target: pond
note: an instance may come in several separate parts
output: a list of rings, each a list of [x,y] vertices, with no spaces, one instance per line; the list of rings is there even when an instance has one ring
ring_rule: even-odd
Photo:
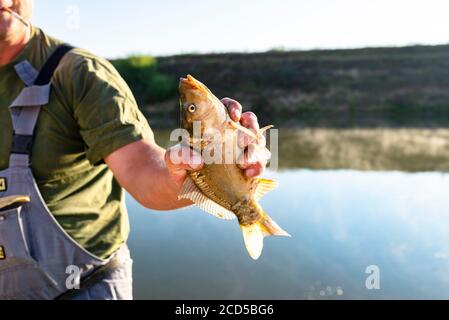
[[[130,246],[134,261],[134,292],[137,299],[449,299],[449,175],[445,172],[447,168],[449,130],[394,129],[344,130],[318,129],[280,130],[279,170],[267,172],[264,176],[278,181],[280,186],[262,199],[261,204],[267,213],[282,227],[291,234],[292,238],[266,238],[263,254],[258,261],[253,261],[247,254],[237,222],[219,220],[194,207],[173,212],[154,212],[143,208],[129,197],[128,204],[131,222]],[[158,131],[159,143],[167,146],[166,133]]]

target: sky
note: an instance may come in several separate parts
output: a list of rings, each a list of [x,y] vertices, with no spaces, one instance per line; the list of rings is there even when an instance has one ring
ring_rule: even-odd
[[[35,0],[33,23],[49,34],[108,58],[122,57],[131,54],[149,54],[157,56],[185,53],[258,52],[278,48],[297,50],[411,45],[418,44],[440,44],[449,43],[449,1],[445,0],[298,0],[163,0],[94,0]]]

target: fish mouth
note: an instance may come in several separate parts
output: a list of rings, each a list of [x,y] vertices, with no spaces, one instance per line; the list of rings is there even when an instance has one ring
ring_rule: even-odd
[[[181,89],[183,87],[191,89],[201,89],[201,85],[200,84],[193,76],[189,75],[188,74],[186,78],[180,78],[180,85]]]

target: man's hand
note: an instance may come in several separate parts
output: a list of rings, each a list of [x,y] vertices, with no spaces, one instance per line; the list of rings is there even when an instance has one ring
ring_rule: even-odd
[[[177,145],[166,152],[165,157],[166,166],[172,179],[181,185],[186,176],[189,172],[201,169],[203,165],[201,155],[189,148]],[[247,177],[253,177],[260,176],[263,172],[266,166],[267,159],[261,159],[255,155],[247,151],[257,142],[246,135],[241,133],[239,137],[239,146],[246,149],[244,160],[239,166],[244,170]],[[251,112],[242,113],[242,107],[240,103],[230,98],[225,98],[221,101],[227,108],[232,120],[242,123],[240,124],[256,133],[259,131],[260,127],[256,115]],[[263,139],[258,143],[265,146],[265,142]],[[180,159],[181,161],[172,162],[172,159]]]
[[[266,139],[262,139],[258,142],[243,133],[240,133],[239,138],[239,146],[246,149],[244,160],[242,164],[240,165],[241,169],[245,170],[245,175],[250,178],[262,175],[265,169],[268,159],[264,159],[256,154],[256,148],[250,148],[259,143],[260,146],[265,147]],[[252,112],[241,113],[243,109],[240,103],[230,98],[225,98],[221,101],[228,109],[231,119],[242,124],[241,125],[249,129],[257,134],[260,129],[257,116]]]
[[[201,169],[203,165],[203,159],[199,153],[191,149],[180,145],[176,145],[168,150],[165,154],[165,161],[168,172],[170,176],[177,184],[182,185],[185,179],[188,172],[192,171],[196,171]],[[173,161],[174,158],[180,161]]]
[[[199,170],[203,165],[201,155],[188,148],[182,148],[178,145],[167,151],[156,144],[153,137],[132,143],[117,150],[105,158],[105,161],[122,187],[126,189],[138,202],[149,209],[158,210],[172,210],[182,208],[193,204],[190,200],[183,199],[179,200],[178,195],[188,172]],[[245,127],[257,132],[259,128],[256,116],[251,112],[242,114],[242,106],[237,102],[228,98],[223,100],[233,120],[238,121]],[[250,155],[241,167],[249,178],[262,174],[266,162]],[[239,144],[250,150],[256,141],[242,134],[239,138]],[[171,160],[177,159],[176,163]]]

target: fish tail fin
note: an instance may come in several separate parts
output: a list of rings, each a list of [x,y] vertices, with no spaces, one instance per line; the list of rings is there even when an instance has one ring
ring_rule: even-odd
[[[252,259],[258,260],[262,252],[263,246],[263,241],[264,235],[261,226],[260,221],[251,225],[240,225],[243,235],[245,245],[248,252]]]
[[[260,222],[264,236],[276,236],[291,237],[291,235],[280,227],[277,223],[273,220],[264,212],[263,218]]]
[[[240,225],[243,235],[245,245],[248,252],[251,257],[255,260],[259,259],[263,249],[263,241],[264,237],[269,236],[277,236],[292,237],[284,230],[264,212],[263,213],[262,218],[257,222],[253,224],[249,225]]]

